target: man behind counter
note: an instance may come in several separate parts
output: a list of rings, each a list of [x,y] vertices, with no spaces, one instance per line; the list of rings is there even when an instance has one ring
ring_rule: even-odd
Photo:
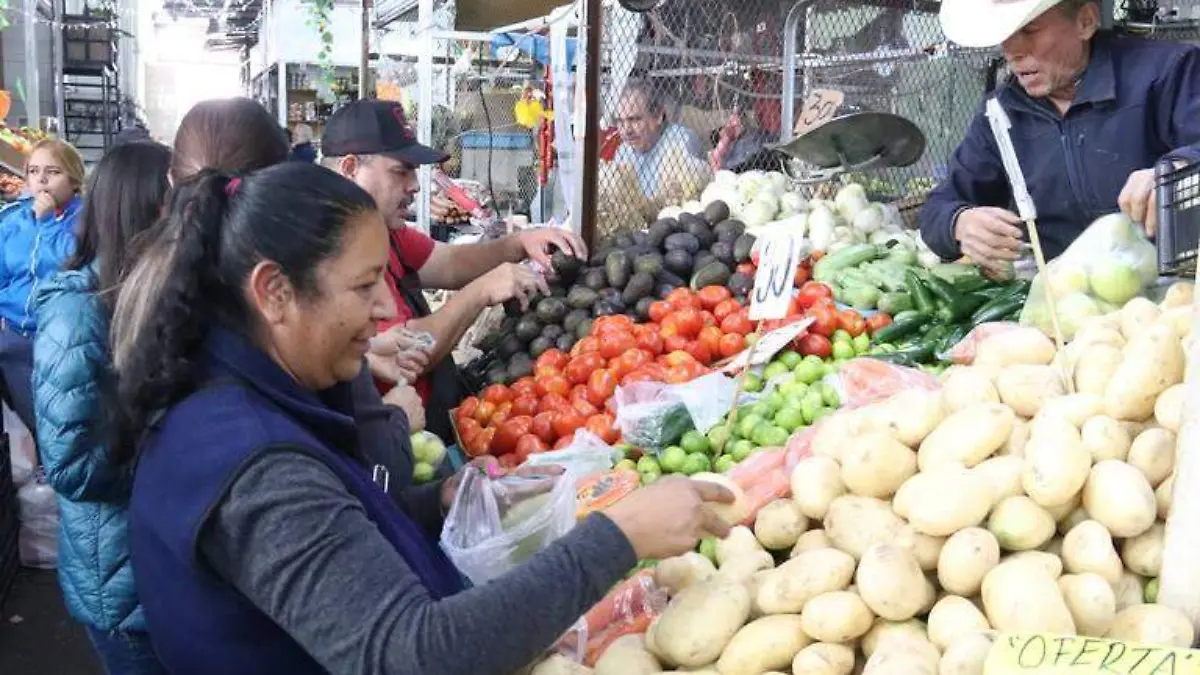
[[[1038,213],[1037,224],[1047,259],[1060,255],[1094,219],[1119,209],[1155,233],[1154,164],[1164,158],[1188,163],[1200,158],[1200,48],[1179,43],[1099,34],[1100,7],[1094,0],[944,0],[939,16],[947,38],[967,47],[1000,46],[1012,75],[995,93],[1012,122],[1011,138]],[[976,115],[951,160],[948,178],[930,194],[920,214],[921,233],[932,250],[948,260],[965,255],[991,272],[1000,273],[1006,262],[1016,259],[1026,233],[1012,206],[1012,198],[996,142],[983,112]]]
[[[406,225],[404,219],[419,190],[416,168],[420,165],[441,163],[447,155],[419,143],[399,103],[367,99],[352,103],[336,111],[328,121],[322,141],[322,164],[351,180],[371,194],[391,230],[389,263],[385,278],[397,306],[396,318],[379,326],[380,334],[367,358],[373,373],[385,389],[412,382],[425,409],[426,429],[452,443],[448,411],[466,395],[450,352],[484,309],[516,297],[523,305],[538,291],[546,292],[545,282],[527,266],[516,264],[528,257],[548,267],[552,246],[579,257],[586,257],[586,247],[574,233],[549,227],[527,230],[492,241],[460,245],[445,245]],[[430,312],[421,289],[457,290],[437,312]],[[405,337],[405,330],[427,332],[433,336],[436,344],[427,352]]]

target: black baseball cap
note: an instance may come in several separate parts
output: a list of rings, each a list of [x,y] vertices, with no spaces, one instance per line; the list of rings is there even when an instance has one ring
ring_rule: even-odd
[[[407,121],[403,106],[397,102],[369,99],[352,102],[337,110],[327,121],[321,142],[322,155],[333,157],[351,155],[383,155],[415,165],[437,164],[447,160],[449,155],[419,143],[412,127]]]

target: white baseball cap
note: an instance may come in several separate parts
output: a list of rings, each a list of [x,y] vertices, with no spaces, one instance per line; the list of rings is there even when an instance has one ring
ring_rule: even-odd
[[[942,0],[939,18],[943,31],[948,39],[964,47],[983,48],[997,46],[1052,7],[1059,4],[1063,0]]]

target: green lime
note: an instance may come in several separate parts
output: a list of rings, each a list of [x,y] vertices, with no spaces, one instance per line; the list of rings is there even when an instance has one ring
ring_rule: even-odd
[[[706,472],[711,469],[711,464],[708,456],[700,453],[694,453],[687,456],[681,472],[687,475],[693,475],[697,473]]]
[[[639,459],[636,465],[637,470],[642,473],[651,472],[661,473],[661,468],[658,462],[651,456],[646,455]]]
[[[633,460],[627,459],[623,459],[616,463],[614,468],[618,470],[622,470],[637,471],[637,464]]]
[[[718,473],[726,473],[738,463],[729,455],[721,455],[716,461],[714,467]]]
[[[846,331],[842,329],[837,329],[834,333],[831,339],[835,346],[840,342],[849,342],[852,340],[852,336]]]
[[[836,410],[831,408],[822,407],[822,408],[817,409],[810,423],[815,424],[819,420],[824,417],[832,413],[836,412]]]
[[[1144,590],[1144,599],[1146,603],[1151,604],[1156,603],[1160,584],[1159,578],[1152,578],[1147,584]]]
[[[835,387],[827,384],[822,393],[822,398],[825,405],[827,407],[835,409],[840,407],[840,395]]]
[[[698,547],[698,552],[702,555],[708,558],[711,562],[716,563],[716,550],[717,542],[716,538],[708,537],[701,540]]]
[[[788,431],[776,426],[765,423],[755,429],[753,440],[759,447],[772,446],[780,446],[786,443],[789,436]]]
[[[729,427],[722,424],[713,427],[707,434],[707,438],[710,448],[715,452],[719,452],[723,450],[731,435]]]
[[[870,348],[870,337],[865,332],[855,337],[852,341],[856,354],[860,355],[866,353]]]
[[[832,357],[836,360],[843,360],[853,358],[856,354],[853,344],[848,340],[833,343],[832,352]]]
[[[795,379],[791,379],[780,384],[777,391],[789,400],[797,398],[802,395],[807,388],[807,384]]]
[[[789,372],[791,369],[784,363],[780,361],[773,361],[767,365],[764,369],[762,376],[763,380],[770,380]]]
[[[782,393],[776,390],[762,401],[765,407],[765,412],[764,417],[772,416],[786,404],[786,400]]]
[[[707,453],[711,451],[712,447],[707,437],[703,434],[693,429],[686,432],[683,436],[680,443],[683,450],[689,454],[696,453]]]
[[[678,473],[682,471],[687,458],[687,453],[682,447],[676,446],[669,446],[663,450],[658,459],[658,463],[663,473]]]
[[[837,373],[837,368],[832,364],[827,362],[823,363],[823,367],[822,378],[826,375],[832,375]]]
[[[785,349],[778,354],[775,360],[784,364],[789,370],[793,369],[802,361],[803,357],[797,352],[791,349]]]
[[[750,392],[758,392],[762,390],[764,385],[763,379],[758,375],[752,372],[748,372],[744,375],[743,386],[743,390]]]
[[[425,462],[418,462],[414,464],[413,482],[419,484],[428,482],[433,479],[435,472],[433,466]]]
[[[737,427],[740,435],[743,439],[750,438],[756,426],[765,419],[760,415],[754,414],[749,414],[739,420]]]
[[[799,407],[785,407],[774,416],[773,421],[775,425],[789,432],[791,432],[804,425],[805,419],[803,412]]]
[[[661,477],[661,472],[655,470],[651,471],[643,471],[639,472],[641,484],[644,486],[652,484]]]
[[[806,385],[810,385],[819,380],[823,375],[824,364],[819,359],[815,362],[806,357],[802,362],[793,369],[794,378]]]
[[[748,415],[756,415],[763,418],[771,416],[773,412],[769,406],[765,401],[760,401],[750,405],[747,411]]]
[[[741,439],[734,443],[733,448],[730,454],[736,462],[740,462],[754,452],[756,446],[751,440]]]

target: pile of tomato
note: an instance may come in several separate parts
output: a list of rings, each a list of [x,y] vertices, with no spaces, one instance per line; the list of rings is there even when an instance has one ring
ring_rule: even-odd
[[[509,385],[490,385],[477,396],[467,397],[454,412],[454,421],[465,453],[469,456],[494,455],[505,466],[518,466],[531,454],[570,445],[577,429],[585,429],[610,445],[621,441],[611,400],[617,386],[637,381],[685,383],[710,372],[709,365],[741,352],[754,328],[745,309],[724,286],[710,286],[696,292],[680,287],[650,307],[650,323],[636,324],[626,314],[596,317],[590,334],[576,343],[569,353],[550,348],[536,359],[533,376],[522,378]]]
[[[805,319],[813,319],[807,331],[793,341],[793,347],[803,356],[814,355],[824,359],[831,356],[833,347],[831,337],[839,330],[845,331],[853,338],[865,333],[872,334],[891,323],[892,319],[885,313],[876,313],[867,318],[853,308],[839,309],[834,301],[832,288],[823,282],[805,281],[791,300],[787,317],[781,320],[763,322],[759,329],[764,333],[782,326]]]

